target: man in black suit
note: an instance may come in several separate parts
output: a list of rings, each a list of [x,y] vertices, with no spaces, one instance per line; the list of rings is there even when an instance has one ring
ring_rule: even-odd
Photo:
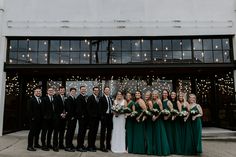
[[[84,152],[88,151],[84,145],[84,141],[88,125],[88,119],[87,102],[87,98],[86,93],[87,91],[86,86],[82,86],[84,85],[80,86],[80,93],[78,97],[77,98],[77,111],[76,111],[78,116],[79,126],[78,134],[77,139],[77,151]]]
[[[65,104],[64,100],[65,100],[64,96],[65,92],[65,88],[63,87],[59,87],[59,94],[55,96],[54,97],[54,108],[53,125],[53,149],[56,153],[57,152],[59,151],[58,142],[58,134],[61,126],[61,124],[63,128],[64,127],[62,131],[64,131],[65,131],[65,114],[66,116],[65,109]],[[63,139],[64,138],[64,132],[63,133],[63,135],[61,135]],[[62,146],[63,144],[63,140],[62,138]]]
[[[73,139],[75,131],[77,119],[76,110],[77,109],[76,104],[77,106],[75,95],[76,97],[76,88],[70,88],[70,96],[65,100],[66,104],[65,108],[67,113],[67,124],[66,141],[66,146],[65,151],[74,152],[75,147],[73,145]]]
[[[104,95],[99,99],[99,103],[101,119],[101,132],[100,143],[100,147],[101,151],[106,152],[111,149],[111,135],[113,126],[112,119],[113,115],[111,111],[112,104],[112,100],[110,96],[110,88],[106,86],[105,88],[104,86]],[[106,149],[104,144],[105,138],[105,134],[106,136]]]
[[[36,151],[35,147],[36,148],[40,148],[41,147],[38,143],[39,139],[39,135],[41,127],[41,93],[41,89],[40,87],[36,87],[34,90],[34,96],[30,99],[28,103],[29,107],[30,126],[30,130],[28,136],[28,143],[27,150],[32,151]],[[33,143],[35,144],[33,148]]]
[[[87,150],[90,151],[95,152],[96,150],[96,148],[95,143],[98,129],[100,116],[99,107],[99,88],[97,87],[93,87],[93,93],[92,95],[88,97],[87,105],[88,109],[89,121],[89,125],[88,142],[88,146]]]
[[[42,119],[43,117],[42,123],[43,121],[42,128],[41,140],[42,144],[42,150],[47,151],[49,151],[50,148],[53,148],[51,144],[51,138],[53,130],[53,124],[55,116],[56,108],[54,100],[54,94],[55,92],[53,88],[51,87],[50,86],[47,90],[47,96],[43,97],[42,100]],[[46,139],[47,137],[47,141]]]
[[[59,88],[59,93],[56,97],[55,95],[55,105],[58,107],[59,111],[60,116],[59,114],[58,124],[59,140],[59,148],[61,149],[65,149],[64,144],[64,138],[66,122],[66,114],[67,114],[65,110],[65,98],[66,100],[65,93],[65,87],[61,86]],[[58,133],[57,135],[55,131],[54,130],[55,139],[56,137],[55,142],[58,141]],[[55,143],[55,145],[58,145],[58,143]]]

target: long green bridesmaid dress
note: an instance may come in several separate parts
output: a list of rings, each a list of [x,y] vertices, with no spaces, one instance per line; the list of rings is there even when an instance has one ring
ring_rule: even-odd
[[[192,126],[193,138],[194,148],[195,154],[201,154],[202,152],[202,122],[200,117],[198,117],[194,120],[192,120]],[[198,110],[197,106],[198,104],[197,105],[190,109],[193,110]],[[199,111],[198,112],[199,114]]]
[[[133,153],[140,154],[144,154],[146,153],[145,148],[145,123],[140,120],[140,122],[137,122],[136,119],[134,123],[133,138]],[[140,106],[136,101],[135,103],[135,109],[138,113],[139,115],[142,111],[142,108]]]
[[[148,116],[146,120],[146,129],[144,130],[146,130],[145,134],[146,132],[146,137],[147,153],[149,155],[153,155],[154,152],[152,151],[154,150],[153,145],[153,124],[152,117],[150,116]],[[150,109],[147,110],[150,111]]]
[[[129,117],[126,118],[126,135],[127,147],[128,153],[132,153],[133,151],[133,134],[134,128],[133,130],[134,124],[134,118],[129,116]],[[128,103],[127,107],[131,109],[132,111],[132,105],[133,107],[134,103],[132,100]]]
[[[174,139],[174,145],[175,153],[179,155],[182,154],[182,150],[181,143],[182,139],[181,134],[181,125],[180,118],[178,115],[173,122],[173,131],[174,137],[173,135]],[[173,105],[173,108],[178,111],[178,109],[177,102],[175,101],[171,101]]]
[[[181,129],[182,127],[181,135],[182,139],[181,141],[183,142],[180,142],[182,146],[182,154],[185,155],[192,155],[194,154],[193,139],[192,129],[191,122],[191,116],[189,116],[186,122],[185,122],[183,118],[185,117],[182,117],[181,120]],[[182,105],[182,111],[187,111],[187,107],[184,105]]]
[[[155,122],[154,120],[153,131],[153,153],[156,155],[161,156],[165,156],[170,155],[170,151],[167,137],[166,132],[166,131],[162,117],[160,116]],[[155,109],[158,109],[160,111],[159,105],[155,102],[153,105],[154,110]]]
[[[171,154],[175,154],[174,143],[173,128],[173,121],[172,123],[171,116],[168,120],[164,120],[164,124],[166,131],[168,142]],[[168,103],[169,100],[163,100],[163,109],[165,109],[170,110],[167,103]]]

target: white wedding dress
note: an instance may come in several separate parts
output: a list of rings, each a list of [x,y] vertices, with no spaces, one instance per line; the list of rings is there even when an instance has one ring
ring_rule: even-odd
[[[114,116],[113,117],[113,128],[111,142],[111,151],[115,153],[124,153],[126,152],[125,145],[125,118],[124,114],[120,114],[118,117]],[[115,104],[124,105],[124,100],[123,100],[120,102],[119,102],[115,100],[114,103]]]

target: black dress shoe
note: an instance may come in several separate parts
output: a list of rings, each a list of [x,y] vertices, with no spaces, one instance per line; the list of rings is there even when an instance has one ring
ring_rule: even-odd
[[[45,151],[49,151],[50,149],[48,147],[44,146],[42,146],[42,150]]]
[[[94,152],[96,152],[96,149],[94,148],[87,148],[87,151]]]
[[[56,147],[54,147],[53,150],[55,152],[59,152],[59,149]]]
[[[36,151],[36,149],[32,147],[28,147],[27,150],[30,151]]]
[[[65,149],[64,145],[60,145],[59,148],[60,149]]]
[[[65,148],[65,151],[71,152],[75,152],[76,151],[72,148]]]
[[[37,144],[36,145],[35,143],[34,148],[41,148],[41,145]]]
[[[83,152],[87,152],[88,151],[84,148],[77,148],[77,151]]]
[[[46,146],[50,149],[53,149],[53,146],[51,145]]]
[[[103,152],[108,152],[108,150],[104,148],[99,149]]]

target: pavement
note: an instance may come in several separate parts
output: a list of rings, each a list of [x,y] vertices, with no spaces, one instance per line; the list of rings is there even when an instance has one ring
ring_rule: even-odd
[[[26,150],[27,144],[27,139],[28,131],[20,131],[14,133],[8,134],[0,137],[0,157],[44,157],[48,156],[53,157],[66,157],[64,156],[71,157],[134,157],[138,156],[143,157],[153,157],[150,155],[142,155],[123,153],[122,154],[109,152],[105,153],[100,151],[94,152],[83,152],[85,153],[77,152],[65,152],[63,149],[58,152],[48,151],[43,151],[39,149],[35,152],[31,152]],[[234,131],[227,130],[223,129],[213,128],[203,129],[203,152],[202,157],[236,157],[236,135]],[[180,155],[170,155],[170,157],[180,157]],[[76,139],[74,139],[74,144],[76,144]],[[221,137],[221,140],[218,140],[219,137]],[[98,144],[98,140],[97,142],[96,144]],[[232,139],[234,140],[227,140]]]

